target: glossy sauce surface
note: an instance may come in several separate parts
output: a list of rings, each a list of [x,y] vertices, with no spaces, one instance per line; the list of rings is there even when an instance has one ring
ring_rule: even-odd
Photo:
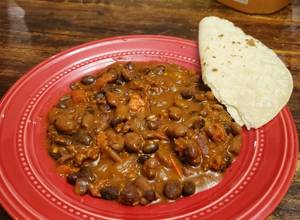
[[[116,63],[94,76],[84,76],[81,80],[70,85],[72,91],[61,98],[56,106],[52,108],[48,115],[49,125],[48,129],[49,153],[58,163],[58,172],[66,176],[67,181],[74,185],[76,193],[82,195],[89,192],[93,196],[111,200],[117,200],[126,205],[144,205],[150,203],[175,200],[183,196],[188,196],[214,185],[221,179],[223,173],[239,152],[241,144],[240,128],[232,119],[223,107],[214,97],[211,91],[202,83],[200,73],[184,69],[177,65],[152,63]]]

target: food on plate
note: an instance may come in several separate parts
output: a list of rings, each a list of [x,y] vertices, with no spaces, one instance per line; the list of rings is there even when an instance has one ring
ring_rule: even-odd
[[[254,128],[258,128],[268,122],[275,117],[289,100],[293,87],[292,77],[289,71],[281,60],[277,56],[274,52],[258,40],[249,35],[247,35],[239,28],[235,26],[232,22],[216,17],[211,16],[202,19],[199,25],[199,47],[202,70],[202,78],[205,84],[210,87],[213,93],[219,102],[226,106],[227,110],[239,125],[246,125],[247,129]]]
[[[133,206],[175,200],[181,197],[189,196],[215,184],[221,179],[223,173],[239,153],[241,145],[241,128],[231,117],[224,108],[215,98],[211,91],[202,83],[200,74],[173,64],[143,63],[130,63],[116,63],[108,67],[97,74],[84,76],[81,80],[70,85],[71,90],[69,94],[62,96],[56,105],[49,111],[48,118],[49,123],[48,128],[49,153],[56,162],[58,171],[66,177],[67,182],[73,185],[76,193],[82,195],[89,193],[93,196],[109,200],[115,200],[125,205]]]

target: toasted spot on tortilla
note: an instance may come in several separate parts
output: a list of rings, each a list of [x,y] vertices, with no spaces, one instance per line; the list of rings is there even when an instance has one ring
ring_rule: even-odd
[[[219,70],[217,68],[213,68],[213,69],[211,70],[215,72]]]
[[[250,46],[256,46],[254,39],[246,39],[246,43]]]

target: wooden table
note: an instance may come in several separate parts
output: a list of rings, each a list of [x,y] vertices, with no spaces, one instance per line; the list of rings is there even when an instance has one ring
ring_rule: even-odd
[[[165,0],[150,1],[146,0],[59,0],[0,0],[0,96],[4,95],[11,85],[28,70],[45,59],[61,51],[76,45],[86,42],[111,36],[135,34],[158,34],[175,36],[193,40],[197,40],[198,30],[198,22],[205,16],[214,15],[226,18],[234,22],[248,33],[259,39],[268,46],[274,49],[292,72],[294,80],[294,90],[288,105],[293,115],[299,134],[300,128],[300,0],[295,0],[287,7],[277,13],[267,16],[259,15],[255,16],[243,14],[230,9],[212,0],[175,0],[171,1]],[[298,159],[297,171],[290,189],[278,207],[269,218],[274,219],[300,219],[300,164]],[[0,207],[0,219],[10,219],[4,210]]]

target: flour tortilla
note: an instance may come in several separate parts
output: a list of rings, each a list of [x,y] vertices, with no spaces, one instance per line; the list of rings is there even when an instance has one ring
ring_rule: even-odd
[[[251,36],[247,35],[239,28],[235,27],[233,23],[227,20],[212,16],[202,19],[199,25],[199,48],[202,70],[202,79],[211,89],[218,101],[226,106],[227,110],[236,122],[240,125],[246,125],[247,129],[254,128],[258,128],[265,124],[275,117],[286,104],[288,101],[292,92],[293,86],[292,76],[281,60],[277,56],[274,52],[259,41]]]

